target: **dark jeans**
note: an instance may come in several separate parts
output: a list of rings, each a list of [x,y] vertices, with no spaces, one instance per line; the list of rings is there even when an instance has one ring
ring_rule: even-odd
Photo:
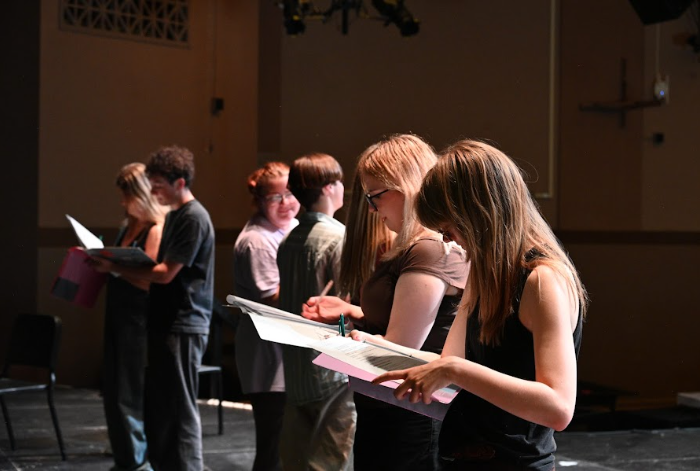
[[[286,395],[284,392],[266,392],[264,393],[251,393],[249,397],[253,410],[256,432],[256,454],[253,466],[253,471],[278,471],[282,469],[280,458],[280,438],[282,429]]]
[[[111,280],[108,288],[104,335],[103,392],[104,409],[110,442],[116,469],[123,470],[135,469],[146,464],[147,445],[144,424],[144,403],[145,373],[147,350],[146,322],[148,306],[148,293],[121,280]]]
[[[355,471],[380,470],[429,471],[438,469],[437,456],[438,439],[441,422],[417,413],[376,401],[356,393],[357,423],[353,452]]]
[[[207,342],[207,335],[177,333],[159,334],[149,333],[148,366],[146,376],[146,430],[149,447],[149,460],[156,471],[202,471],[203,465],[200,416],[196,400],[198,391],[198,370]]]

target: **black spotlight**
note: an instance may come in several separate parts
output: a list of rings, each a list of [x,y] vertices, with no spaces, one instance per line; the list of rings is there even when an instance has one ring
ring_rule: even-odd
[[[283,9],[284,23],[285,30],[288,35],[298,35],[304,33],[305,29],[305,25],[303,19],[308,8],[308,1],[294,0],[285,0],[282,5]]]
[[[385,20],[385,25],[392,23],[398,27],[401,35],[406,37],[416,35],[419,31],[419,23],[406,8],[403,0],[372,0],[372,3],[375,8]]]
[[[629,1],[644,25],[648,25],[675,19],[681,16],[694,0],[631,0]]]

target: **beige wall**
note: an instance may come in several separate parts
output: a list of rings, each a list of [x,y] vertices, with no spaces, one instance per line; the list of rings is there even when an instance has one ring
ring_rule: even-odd
[[[697,291],[697,268],[700,263],[700,246],[696,244],[659,245],[655,244],[571,244],[567,246],[586,284],[592,299],[590,314],[584,328],[583,342],[579,360],[579,377],[638,394],[624,399],[628,404],[674,402],[676,392],[700,390],[700,348],[697,335],[700,330],[700,319],[693,293]]]
[[[550,19],[552,2],[545,0],[533,2],[492,1],[480,2],[413,0],[407,3],[411,11],[421,22],[421,32],[412,38],[402,38],[394,24],[384,27],[382,22],[367,20],[352,21],[347,35],[341,35],[338,12],[326,25],[308,20],[306,33],[300,37],[284,36],[282,40],[281,101],[281,153],[290,158],[313,149],[331,153],[339,159],[350,176],[354,173],[354,163],[363,149],[384,135],[399,132],[415,132],[439,149],[461,137],[488,138],[522,161],[533,179],[532,189],[537,192],[547,191],[548,179],[550,88],[555,86],[550,75]]]
[[[575,1],[562,1],[561,51],[560,140],[560,168],[559,229],[597,231],[639,230],[641,215],[641,150],[642,110],[635,110],[625,113],[623,127],[618,113],[579,110],[581,105],[596,102],[608,103],[621,101],[622,61],[626,63],[626,93],[628,101],[640,98],[642,90],[641,75],[644,59],[642,26],[628,2],[596,0],[591,2]]]
[[[700,100],[700,56],[682,42],[691,34],[699,34],[697,27],[693,30],[692,11],[696,16],[699,6],[696,2],[683,16],[676,20],[644,27],[645,63],[643,89],[644,96],[650,96],[656,73],[658,56],[658,69],[664,76],[668,75],[670,86],[669,102],[661,107],[646,109],[643,113],[643,133],[640,145],[643,153],[642,170],[643,229],[653,231],[698,231],[700,227],[700,214],[698,203],[700,199],[700,153],[697,142],[699,128],[698,107]],[[659,145],[652,144],[653,133],[663,133],[665,137],[664,143]]]
[[[196,195],[209,208],[216,227],[240,227],[248,215],[247,206],[229,204],[245,198],[244,177],[255,165],[256,154],[258,10],[254,2],[210,0],[191,2],[188,47],[174,47],[126,39],[105,37],[60,30],[58,26],[58,2],[42,2],[40,114],[40,156],[39,227],[67,227],[64,213],[70,213],[89,227],[113,227],[121,213],[112,182],[120,166],[131,161],[144,161],[157,146],[176,143],[190,148],[196,155],[197,175],[193,188]],[[225,109],[218,117],[210,113],[211,98],[215,96],[225,97]]]
[[[75,243],[73,238],[66,239],[67,223],[63,214],[69,213],[95,232],[111,238],[122,214],[113,181],[119,168],[130,161],[144,161],[157,146],[176,143],[190,148],[195,154],[197,174],[192,190],[208,209],[224,244],[249,217],[250,206],[244,178],[256,167],[257,157],[258,4],[247,1],[210,0],[190,2],[189,47],[173,47],[133,40],[77,33],[58,29],[58,2],[41,2],[41,26],[39,168],[39,227],[43,244],[38,254],[37,309],[63,317],[64,333],[58,376],[62,382],[82,386],[97,386],[102,353],[103,299],[92,309],[80,308],[49,296],[50,287],[65,254],[65,247]],[[216,295],[221,299],[231,292],[230,246],[220,245],[217,249]],[[224,97],[224,111],[214,117],[210,112],[211,98]]]
[[[562,1],[561,60],[559,230],[579,269],[592,299],[579,365],[581,378],[637,393],[625,400],[630,405],[674,402],[676,392],[700,389],[700,356],[695,335],[700,329],[700,310],[693,296],[700,246],[698,204],[697,132],[690,123],[700,102],[697,85],[692,79],[700,70],[697,56],[672,44],[672,33],[688,27],[688,17],[661,25],[661,65],[675,77],[670,104],[659,107],[643,107],[627,111],[621,126],[620,114],[579,110],[579,105],[594,102],[612,103],[621,101],[621,60],[626,62],[626,99],[629,103],[652,99],[650,68],[654,68],[656,47],[649,39],[656,26],[643,26],[627,2],[596,1]],[[656,147],[651,144],[652,132],[666,132],[666,143]]]

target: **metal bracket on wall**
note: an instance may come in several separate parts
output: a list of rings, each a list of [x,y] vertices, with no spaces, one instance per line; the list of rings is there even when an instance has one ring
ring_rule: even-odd
[[[656,99],[648,100],[635,100],[637,101],[628,100],[627,96],[626,59],[622,58],[621,63],[620,90],[620,97],[619,101],[609,102],[594,102],[579,104],[580,111],[590,111],[608,113],[619,113],[619,118],[620,128],[624,128],[626,123],[626,113],[635,109],[660,106],[665,101]]]

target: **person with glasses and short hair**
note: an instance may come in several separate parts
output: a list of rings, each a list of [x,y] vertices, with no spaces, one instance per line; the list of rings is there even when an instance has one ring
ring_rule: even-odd
[[[253,197],[255,213],[242,230],[235,244],[233,264],[236,295],[254,301],[276,306],[278,302],[280,278],[276,260],[279,244],[286,234],[298,224],[296,217],[301,205],[287,187],[289,168],[287,164],[280,162],[269,162],[248,177],[248,188]],[[261,340],[249,316],[241,316],[236,333],[236,363],[243,393],[250,399],[256,428],[256,453],[253,470],[280,470],[279,444],[285,401],[285,388],[281,345]]]
[[[417,220],[413,206],[423,178],[437,160],[432,148],[417,136],[405,134],[392,136],[372,145],[363,152],[357,166],[369,211],[376,213],[385,226],[397,234],[390,249],[382,255],[373,272],[362,286],[359,306],[348,303],[336,296],[310,297],[304,308],[304,317],[324,322],[337,323],[341,313],[351,320],[357,330],[350,333],[354,339],[381,343],[385,340],[403,346],[439,354],[456,313],[460,297],[466,285],[468,267],[465,252],[455,244],[445,244],[437,232],[429,230]],[[440,421],[355,393],[354,398],[358,415],[354,448],[355,469],[437,470],[437,438],[440,427]]]

